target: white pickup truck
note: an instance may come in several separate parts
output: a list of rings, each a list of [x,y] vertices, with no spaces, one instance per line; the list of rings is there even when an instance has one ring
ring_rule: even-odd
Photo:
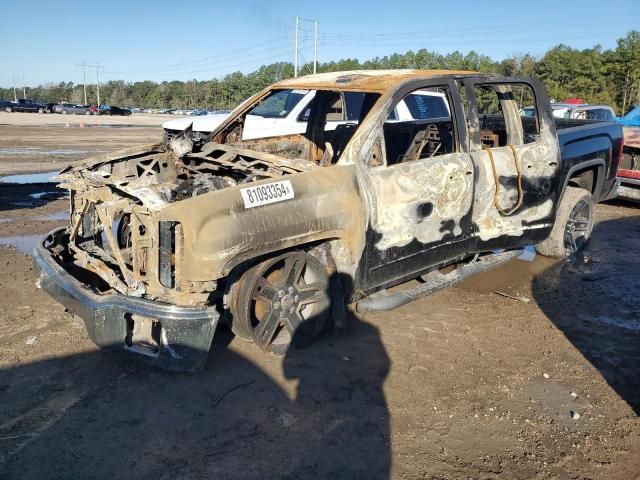
[[[316,90],[283,89],[271,96],[246,116],[242,140],[253,139],[304,133],[307,127],[311,103],[316,94]],[[399,102],[386,122],[400,122],[450,116],[449,108],[443,93],[423,90],[415,92]],[[182,132],[191,125],[194,143],[201,142],[232,114],[212,114],[204,116],[173,119],[163,123],[164,139],[168,142],[176,135]],[[363,93],[347,92],[332,106],[326,120],[325,131],[334,130],[338,125],[358,122],[360,118]]]

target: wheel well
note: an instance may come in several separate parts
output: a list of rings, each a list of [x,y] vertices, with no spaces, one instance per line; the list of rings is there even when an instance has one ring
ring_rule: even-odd
[[[250,258],[234,266],[226,276],[224,282],[224,292],[228,293],[233,284],[241,277],[243,273],[258,264],[262,262],[288,252],[298,251],[309,252],[318,249],[316,257],[327,267],[327,262],[331,263],[330,267],[335,269],[335,264],[331,258],[329,252],[321,247],[329,244],[334,238],[329,238],[272,251],[267,253]]]
[[[573,172],[568,182],[568,185],[584,189],[596,196],[600,178],[600,166],[595,165]]]

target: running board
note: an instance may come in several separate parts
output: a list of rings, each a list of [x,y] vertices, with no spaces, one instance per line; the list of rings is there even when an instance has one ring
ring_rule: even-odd
[[[360,313],[391,310],[438,291],[452,286],[472,276],[495,268],[522,255],[524,250],[514,250],[489,255],[458,268],[447,274],[443,274],[436,270],[420,277],[424,282],[417,286],[392,294],[382,290],[356,302],[356,311]]]

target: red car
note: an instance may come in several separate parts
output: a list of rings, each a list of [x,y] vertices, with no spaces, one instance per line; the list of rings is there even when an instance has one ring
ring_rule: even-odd
[[[624,145],[623,156],[619,165],[617,174],[620,184],[618,190],[619,197],[631,200],[640,201],[640,105],[638,105],[621,118],[619,122],[623,124],[624,138]]]

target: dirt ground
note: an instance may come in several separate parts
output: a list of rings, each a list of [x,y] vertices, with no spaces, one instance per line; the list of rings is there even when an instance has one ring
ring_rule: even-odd
[[[58,170],[75,161],[93,155],[141,144],[156,142],[161,140],[163,131],[159,127],[164,121],[180,117],[169,115],[135,114],[124,117],[21,113],[0,112],[0,175],[37,171]]]
[[[640,209],[630,204],[615,202],[598,206],[598,223],[585,254],[570,263],[555,263],[539,256],[532,262],[519,260],[391,312],[349,317],[346,333],[326,333],[310,348],[281,357],[266,354],[219,327],[205,371],[193,374],[173,373],[151,368],[120,352],[99,351],[88,339],[83,327],[35,285],[30,257],[12,247],[0,247],[0,479],[140,478],[159,479],[208,478],[497,479],[640,479],[640,256]],[[92,153],[160,138],[159,128],[137,126],[114,129],[0,125],[0,148],[82,149]],[[28,252],[35,236],[62,224],[66,200],[55,193],[33,198],[50,187],[0,185],[0,243],[18,244]],[[47,170],[72,160],[33,154],[26,169],[21,156],[0,157],[0,172]]]

